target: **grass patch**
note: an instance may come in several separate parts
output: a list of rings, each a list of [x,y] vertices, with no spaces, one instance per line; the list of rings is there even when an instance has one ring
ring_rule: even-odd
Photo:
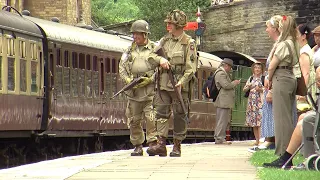
[[[258,175],[261,180],[319,180],[320,178],[320,172],[316,171],[302,171],[286,170],[271,168],[258,168]],[[255,166],[258,167],[262,167],[262,164],[266,162],[271,162],[279,157],[275,155],[274,154],[274,150],[263,150],[261,151],[255,152],[250,159],[251,163]],[[302,157],[299,153],[293,160],[293,164],[296,165],[303,162],[304,160],[303,155]]]

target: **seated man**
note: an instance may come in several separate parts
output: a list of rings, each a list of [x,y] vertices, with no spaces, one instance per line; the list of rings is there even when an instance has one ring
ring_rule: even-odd
[[[277,159],[274,161],[270,163],[264,163],[263,165],[264,167],[268,167],[281,168],[299,147],[301,143],[305,143],[304,144],[302,152],[303,156],[306,158],[315,153],[313,142],[313,141],[306,140],[308,136],[309,137],[313,137],[313,130],[316,116],[316,112],[314,111],[308,111],[302,120],[298,122],[296,127],[293,133],[290,141],[285,153]],[[320,68],[319,66],[316,70],[316,83],[319,90],[320,88]],[[291,160],[287,165],[287,167],[289,167],[293,165]]]

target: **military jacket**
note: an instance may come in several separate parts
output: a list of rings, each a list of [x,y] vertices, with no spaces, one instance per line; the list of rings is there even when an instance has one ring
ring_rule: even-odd
[[[136,78],[142,76],[144,76],[149,77],[153,79],[154,69],[157,68],[153,65],[149,63],[148,58],[153,51],[153,49],[155,46],[153,42],[149,40],[148,39],[148,43],[144,46],[138,46],[134,43],[124,52],[120,60],[119,67],[119,73],[122,80],[125,81],[126,78]],[[148,85],[147,86],[136,89],[128,90],[130,91],[125,92],[129,99],[137,101],[141,101],[152,100],[155,93],[154,92],[154,83],[152,83]]]
[[[182,83],[182,91],[188,92],[190,87],[189,88],[189,83],[192,78],[195,78],[195,74],[197,66],[197,52],[195,43],[193,39],[189,36],[183,32],[179,37],[173,37],[170,33],[161,39],[159,43],[162,47],[167,57],[167,59],[170,63],[174,74],[178,82]],[[169,79],[167,71],[163,69],[159,72],[161,73],[160,78],[160,90],[173,91],[173,87]]]

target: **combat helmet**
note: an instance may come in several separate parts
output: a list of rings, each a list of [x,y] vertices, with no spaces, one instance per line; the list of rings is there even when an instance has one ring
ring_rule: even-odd
[[[149,34],[150,32],[149,24],[144,20],[138,20],[134,22],[131,27],[130,30],[131,33],[136,32],[140,32]]]
[[[185,27],[187,23],[187,17],[183,11],[179,10],[174,10],[167,14],[166,20],[165,18],[164,22],[169,23],[175,24],[176,25],[180,27]]]

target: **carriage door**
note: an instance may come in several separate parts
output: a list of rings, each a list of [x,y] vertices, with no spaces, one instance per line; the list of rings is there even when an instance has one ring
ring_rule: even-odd
[[[246,83],[247,79],[251,76],[252,72],[250,67],[242,66],[238,65],[236,69],[232,73],[232,79],[241,79],[241,81],[240,85],[236,86],[235,93],[235,105],[233,110],[232,111],[232,126],[243,126],[245,121],[246,115],[247,98],[244,97],[244,93],[242,90]]]

